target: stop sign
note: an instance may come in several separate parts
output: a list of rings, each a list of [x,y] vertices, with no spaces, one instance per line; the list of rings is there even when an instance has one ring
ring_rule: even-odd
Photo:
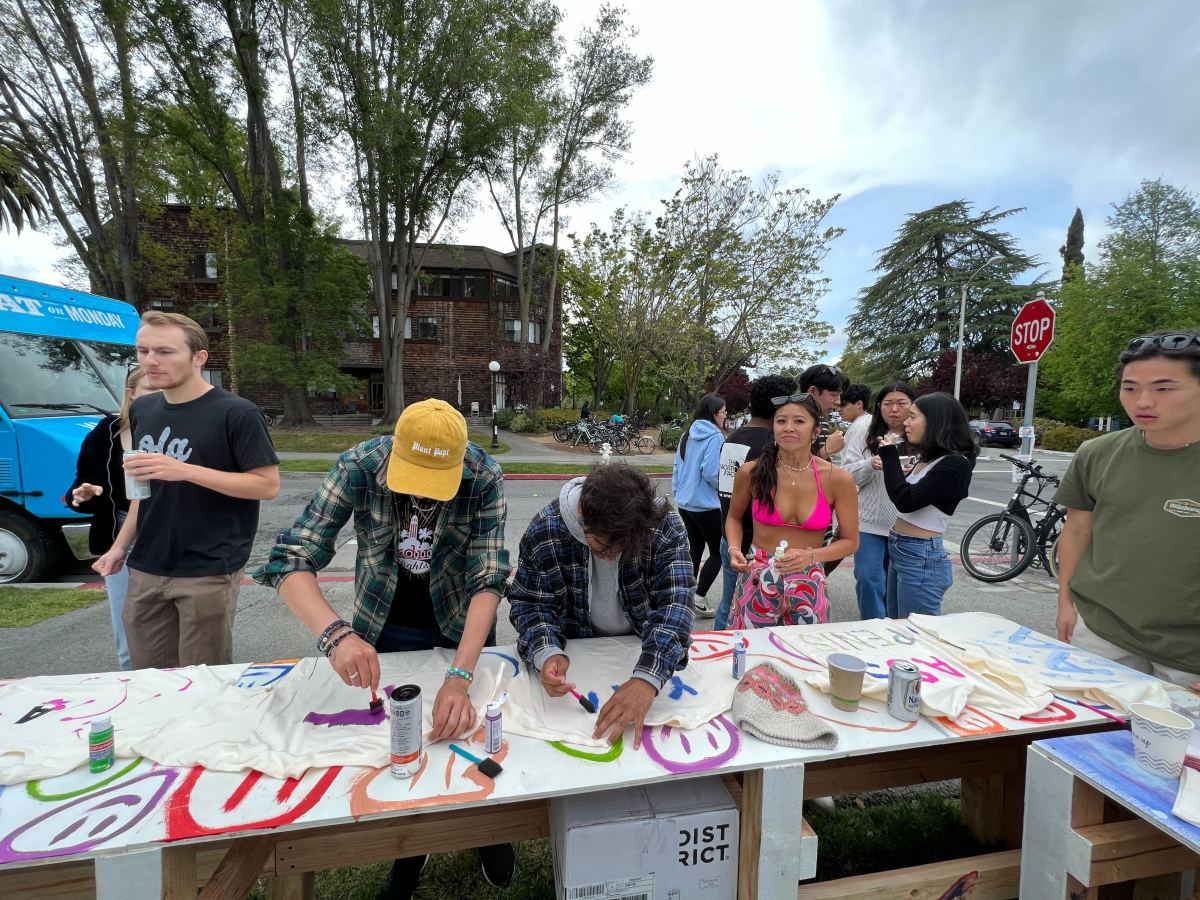
[[[1010,336],[1010,347],[1017,360],[1021,363],[1034,363],[1045,353],[1054,337],[1055,312],[1039,291],[1037,298],[1025,304],[1014,319]]]

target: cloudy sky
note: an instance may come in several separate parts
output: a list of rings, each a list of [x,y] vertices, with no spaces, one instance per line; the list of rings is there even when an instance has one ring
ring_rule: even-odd
[[[806,187],[821,196],[841,194],[830,221],[846,229],[825,262],[833,288],[823,304],[824,317],[840,330],[826,350],[835,359],[843,344],[842,328],[858,291],[871,281],[875,257],[908,213],[962,197],[980,209],[1025,207],[1009,224],[1024,249],[1041,257],[1053,277],[1061,267],[1057,251],[1076,205],[1084,210],[1090,259],[1110,205],[1131,193],[1141,179],[1158,177],[1193,190],[1200,189],[1200,121],[1196,85],[1200,85],[1200,29],[1190,3],[1161,0],[969,0],[934,2],[710,0],[638,0],[629,4],[629,19],[639,30],[636,48],[655,57],[654,81],[637,95],[628,112],[635,129],[633,148],[608,196],[573,212],[573,228],[604,220],[616,206],[652,209],[675,189],[684,161],[716,152],[725,166],[757,175],[778,169],[787,185]],[[0,271],[58,282],[52,263],[60,253],[47,236],[0,234]],[[508,249],[492,210],[482,206],[473,219],[456,228],[457,240]],[[559,0],[571,31],[595,17],[597,0]]]

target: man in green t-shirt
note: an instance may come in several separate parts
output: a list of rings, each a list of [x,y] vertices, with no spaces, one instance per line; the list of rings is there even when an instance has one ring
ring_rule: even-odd
[[[1082,443],[1063,480],[1055,500],[1069,509],[1058,545],[1060,566],[1057,626],[1059,639],[1162,679],[1200,690],[1200,334],[1193,331],[1157,333],[1133,339],[1119,358],[1120,400],[1134,427]]]

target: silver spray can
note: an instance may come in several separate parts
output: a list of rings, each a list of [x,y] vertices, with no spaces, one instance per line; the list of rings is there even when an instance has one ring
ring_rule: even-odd
[[[500,702],[489,702],[486,707],[484,723],[485,733],[485,748],[488,755],[499,753],[502,747],[503,733],[501,706]]]
[[[423,747],[421,690],[419,686],[410,684],[395,688],[390,695],[390,769],[393,777],[406,778],[415,774],[420,768]]]
[[[893,661],[889,667],[887,701],[890,715],[902,721],[917,721],[920,715],[921,703],[920,693],[921,675],[918,667],[908,661]]]
[[[128,474],[124,474],[126,495],[129,500],[143,500],[148,499],[151,495],[151,486],[149,481],[141,481],[134,478]],[[144,451],[137,451],[131,450],[123,452],[123,460],[127,460],[131,457],[143,455]]]
[[[739,636],[735,643],[732,654],[732,675],[735,680],[740,680],[745,673],[746,661],[748,642],[744,636]]]

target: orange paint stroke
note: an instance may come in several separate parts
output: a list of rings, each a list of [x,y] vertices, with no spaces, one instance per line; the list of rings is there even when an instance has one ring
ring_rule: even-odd
[[[475,764],[470,764],[461,776],[474,784],[477,789],[451,793],[436,794],[431,796],[402,800],[380,800],[369,796],[369,786],[386,768],[367,770],[356,776],[351,783],[349,793],[351,815],[356,818],[367,815],[391,811],[453,805],[465,802],[473,802],[485,799],[493,793],[495,788],[495,780],[481,774]],[[505,740],[500,752],[490,757],[499,763],[506,758],[509,744]]]
[[[936,721],[953,733],[962,736],[969,736],[1007,732],[1009,729],[997,720],[978,709],[968,705],[963,710],[956,720],[942,716],[936,717]]]
[[[820,718],[833,723],[850,727],[874,732],[897,733],[909,730],[916,726],[917,722],[915,721],[903,723],[900,727],[873,726],[840,720],[829,716],[822,715],[810,709],[813,714]]]
[[[410,793],[412,791],[420,780],[426,769],[429,758],[427,751],[422,756],[419,768],[410,780],[409,789]]]

